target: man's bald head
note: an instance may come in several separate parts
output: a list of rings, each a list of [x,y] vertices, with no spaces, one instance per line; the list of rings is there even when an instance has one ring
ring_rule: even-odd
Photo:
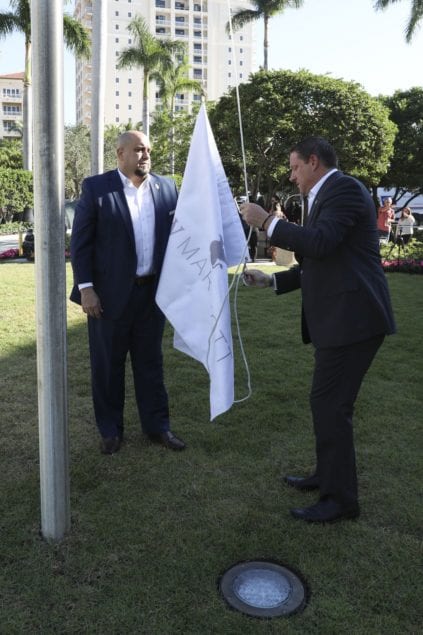
[[[142,132],[135,130],[123,132],[117,139],[116,148],[119,169],[124,174],[136,185],[139,185],[146,177],[150,171],[151,167],[150,155],[151,151],[151,147],[148,137]]]

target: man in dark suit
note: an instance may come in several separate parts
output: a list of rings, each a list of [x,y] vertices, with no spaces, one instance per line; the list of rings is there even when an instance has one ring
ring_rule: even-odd
[[[293,517],[312,522],[325,522],[358,516],[359,512],[352,424],[353,408],[362,381],[385,336],[396,332],[387,284],[380,261],[374,204],[367,190],[360,182],[338,170],[336,152],[326,140],[311,136],[294,147],[290,154],[291,181],[297,185],[303,197],[308,197],[308,217],[305,203],[304,226],[280,221],[255,204],[245,204],[240,209],[248,224],[260,227],[268,233],[271,245],[296,252],[299,265],[270,276],[257,270],[247,270],[244,276],[247,284],[255,286],[273,286],[278,295],[301,288],[302,298],[302,336],[305,343],[312,342],[315,348],[315,365],[310,400],[316,443],[316,468],[309,477],[285,476],[287,484],[299,490],[320,489],[320,499],[316,505],[290,510]]]
[[[71,241],[71,255],[75,284],[70,298],[81,305],[88,318],[88,326],[93,400],[96,422],[102,439],[101,450],[105,455],[119,451],[124,434],[123,417],[125,391],[125,363],[128,351],[131,359],[137,405],[143,431],[152,440],[174,450],[183,450],[186,444],[170,432],[167,393],[163,382],[162,339],[165,319],[155,302],[155,294],[177,200],[177,190],[173,181],[151,173],[150,146],[148,138],[140,131],[127,131],[120,136],[117,143],[118,169],[85,179],[82,185],[82,194],[76,208]]]

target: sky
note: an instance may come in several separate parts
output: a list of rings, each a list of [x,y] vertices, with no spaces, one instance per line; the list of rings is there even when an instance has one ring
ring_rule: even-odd
[[[270,20],[269,43],[269,69],[296,70],[305,69],[316,74],[328,74],[332,77],[357,82],[372,95],[391,95],[396,90],[407,90],[413,86],[423,86],[423,25],[416,32],[410,45],[405,42],[404,31],[410,11],[411,0],[401,0],[384,11],[373,10],[374,0],[305,0],[301,9],[288,9]],[[22,71],[24,67],[24,52],[23,37],[17,34],[0,39],[0,75]],[[65,53],[65,90],[64,101],[65,123],[71,125],[75,122],[75,81],[74,62],[70,53]],[[257,23],[257,62],[262,65],[263,55],[263,29],[261,23]],[[0,0],[0,12],[9,12],[9,0]],[[236,0],[229,0],[232,9],[237,9]],[[68,3],[67,11],[71,11],[72,3]]]

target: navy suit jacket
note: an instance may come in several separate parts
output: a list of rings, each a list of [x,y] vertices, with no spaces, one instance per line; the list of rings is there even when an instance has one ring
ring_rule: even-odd
[[[115,319],[120,316],[129,298],[136,277],[137,259],[133,227],[121,179],[117,170],[113,170],[100,175],[86,178],[82,185],[82,193],[76,207],[71,239],[71,258],[74,275],[74,286],[69,299],[80,304],[81,299],[77,284],[92,282],[102,305],[104,318]],[[178,196],[176,186],[173,180],[150,174],[149,181],[155,208],[155,242],[153,256],[154,273],[158,282]]]
[[[311,342],[318,348],[342,346],[365,340],[377,335],[395,333],[395,325],[386,278],[381,265],[374,204],[368,191],[358,180],[337,171],[324,182],[314,201],[305,227],[283,221],[277,223],[270,239],[271,245],[294,251],[300,264],[287,271],[275,274],[277,294],[300,288],[302,293],[302,334],[304,342]]]

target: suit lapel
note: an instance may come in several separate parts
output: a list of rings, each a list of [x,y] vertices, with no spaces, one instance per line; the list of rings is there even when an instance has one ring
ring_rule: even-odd
[[[150,174],[149,183],[150,189],[152,196],[155,210],[156,218],[156,222],[157,220],[157,210],[159,206],[160,186],[160,184],[154,175]]]
[[[135,240],[132,221],[124,192],[123,187],[122,181],[119,174],[117,170],[116,170],[111,173],[113,183],[113,187],[112,191],[116,206],[120,213],[126,228],[130,237],[131,242],[135,250]]]

